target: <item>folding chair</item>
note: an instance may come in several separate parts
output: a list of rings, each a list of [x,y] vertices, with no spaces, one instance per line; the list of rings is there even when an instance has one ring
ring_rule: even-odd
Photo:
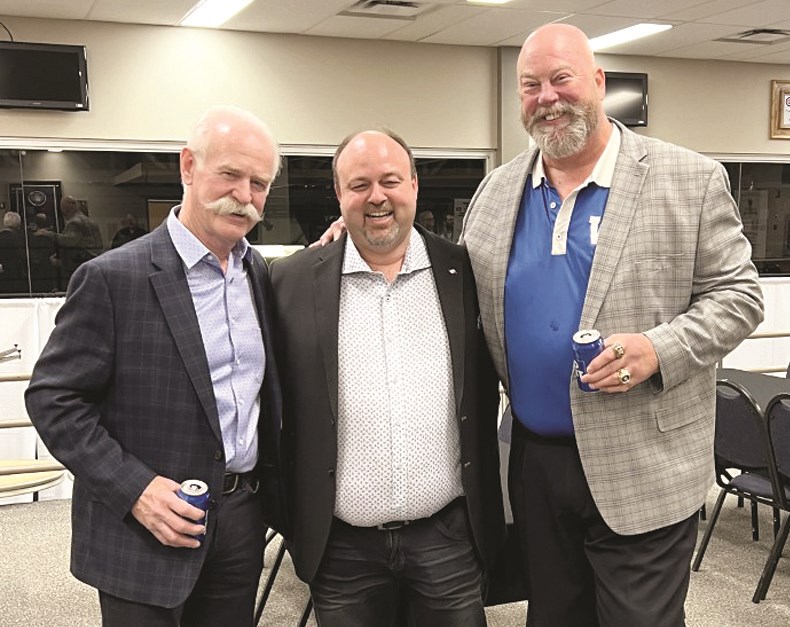
[[[253,624],[257,627],[260,623],[267,602],[272,590],[275,580],[280,568],[286,552],[286,543],[281,537],[281,541],[265,583],[261,596],[256,607]],[[305,627],[312,610],[312,599],[309,598],[298,623],[296,627]],[[277,535],[276,531],[270,529],[265,537],[264,553]]]
[[[692,566],[693,571],[698,571],[712,535],[726,496],[730,494],[749,500],[752,505],[752,526],[753,538],[757,533],[756,504],[765,504],[775,509],[773,486],[769,474],[767,455],[769,446],[759,405],[743,387],[731,381],[719,380],[716,385],[716,414],[714,450],[716,481],[721,488],[710,517],[710,521],[701,542]],[[775,534],[778,531],[778,513],[774,511]],[[736,469],[740,474],[730,473]]]
[[[790,393],[782,393],[773,398],[766,407],[765,421],[770,443],[769,458],[769,467],[774,485],[776,506],[786,512],[790,512]],[[771,551],[765,565],[752,601],[756,603],[765,599],[790,531],[790,514],[784,520],[778,533],[775,537]]]

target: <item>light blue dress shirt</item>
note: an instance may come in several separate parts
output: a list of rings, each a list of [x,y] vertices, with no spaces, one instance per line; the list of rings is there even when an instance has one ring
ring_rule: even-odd
[[[261,330],[247,273],[243,260],[251,253],[247,240],[242,238],[232,250],[226,273],[222,271],[218,259],[176,218],[180,207],[175,207],[168,217],[167,227],[174,245],[183,262],[188,283],[198,320],[208,363],[219,417],[226,460],[226,471],[239,473],[253,470],[258,458],[258,435],[257,430],[260,408],[260,393],[266,362]]]

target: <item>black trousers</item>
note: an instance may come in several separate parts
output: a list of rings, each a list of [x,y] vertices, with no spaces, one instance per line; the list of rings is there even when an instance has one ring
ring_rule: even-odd
[[[484,627],[486,623],[482,599],[482,572],[472,544],[465,501],[458,499],[450,505],[432,516],[391,531],[354,527],[335,518],[318,574],[310,584],[317,624],[321,627],[396,627],[404,624],[404,617],[412,627]]]
[[[625,536],[614,533],[602,519],[589,490],[573,438],[544,438],[530,433],[514,419],[509,474],[509,489],[514,519],[525,554],[524,559],[531,592],[529,600],[527,626],[534,627],[679,627],[684,625],[684,605],[689,583],[689,566],[697,535],[697,515],[672,525],[639,535]]]
[[[206,538],[208,554],[197,582],[185,603],[174,608],[165,608],[128,601],[99,591],[103,627],[253,627],[254,608],[262,566],[266,528],[263,521],[260,495],[252,493],[250,486],[245,485],[222,499],[220,508],[211,512],[217,522],[212,536]]]

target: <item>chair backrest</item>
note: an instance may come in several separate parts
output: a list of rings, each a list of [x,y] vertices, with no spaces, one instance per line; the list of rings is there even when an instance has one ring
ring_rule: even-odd
[[[790,393],[781,393],[771,400],[766,409],[766,418],[776,466],[777,478],[780,487],[778,491],[787,500],[788,492],[786,486],[790,486]],[[787,503],[783,508],[787,509]]]
[[[714,449],[717,468],[734,468],[742,470],[764,470],[768,469],[766,436],[762,412],[758,404],[744,388],[736,383],[726,380],[719,380],[716,384],[716,420]]]

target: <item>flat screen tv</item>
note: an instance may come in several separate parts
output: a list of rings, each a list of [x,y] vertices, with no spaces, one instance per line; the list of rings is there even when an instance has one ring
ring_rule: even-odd
[[[71,111],[89,111],[86,52],[84,46],[72,45],[18,42],[0,42],[0,107],[66,110]]]
[[[637,127],[647,126],[648,118],[648,78],[647,73],[605,72],[606,80],[606,94],[604,100],[604,107],[607,115],[619,121],[626,126]]]

